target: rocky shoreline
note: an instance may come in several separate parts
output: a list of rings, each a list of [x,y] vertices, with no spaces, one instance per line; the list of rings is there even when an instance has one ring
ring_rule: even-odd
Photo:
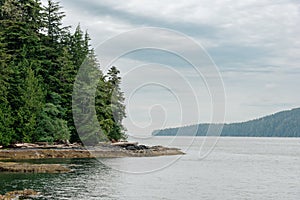
[[[32,164],[26,163],[6,162],[0,162],[0,172],[5,172],[24,173],[66,173],[71,171],[70,169],[61,165],[57,164]]]
[[[0,163],[0,172],[7,172],[30,173],[63,173],[70,172],[70,169],[58,164],[35,164],[23,163],[9,162],[16,160],[47,159],[54,158],[64,158],[68,159],[73,158],[110,158],[133,157],[151,157],[158,156],[181,155],[185,154],[178,148],[172,148],[160,146],[154,146],[138,145],[138,143],[130,142],[121,142],[117,143],[102,143],[96,146],[92,147],[83,147],[79,145],[44,145],[42,146],[38,144],[18,144],[15,148],[5,149],[0,150],[0,160],[3,160]]]
[[[35,159],[58,158],[107,158],[130,157],[150,157],[157,156],[178,155],[182,155],[184,154],[180,149],[176,148],[172,148],[160,146],[151,146],[139,145],[136,143],[124,142],[119,143],[103,143],[93,147],[71,146],[58,146],[44,147],[46,146],[41,147],[34,145],[26,145],[26,147],[18,148],[6,149],[0,150],[0,160],[12,160]]]
[[[7,194],[1,195],[0,193],[0,200],[5,200],[22,199],[33,199],[30,197],[33,197],[39,195],[39,193],[33,190],[26,189],[21,191],[14,191],[5,193]]]
[[[160,146],[152,146],[140,145],[135,142],[120,142],[116,143],[102,143],[93,147],[83,147],[77,144],[69,145],[71,144],[63,145],[33,144],[16,144],[13,148],[5,149],[0,149],[0,172],[17,173],[67,173],[71,171],[69,168],[59,164],[33,164],[21,162],[11,162],[15,160],[45,159],[54,158],[109,158],[132,157],[150,157],[157,156],[180,155],[185,154],[179,149]],[[0,200],[25,199],[38,195],[39,193],[32,190],[26,190],[22,191],[17,191],[9,192],[4,195],[0,195]]]

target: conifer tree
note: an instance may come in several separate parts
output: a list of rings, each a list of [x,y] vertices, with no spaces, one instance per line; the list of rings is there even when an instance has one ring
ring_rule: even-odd
[[[81,67],[79,72],[74,86],[73,99],[73,112],[75,115],[76,128],[79,133],[80,138],[84,144],[89,145],[97,144],[103,138],[103,134],[98,129],[99,126],[95,111],[96,107],[94,95],[96,90],[96,84],[98,80],[97,79],[101,76],[101,72],[99,71],[98,66],[97,60],[95,56],[92,51],[88,55]]]
[[[24,86],[20,86],[20,97],[22,105],[21,106],[17,113],[18,115],[18,120],[17,129],[18,137],[19,141],[26,142],[33,142],[36,137],[34,134],[37,127],[37,118],[42,110],[44,102],[44,93],[41,88],[40,82],[36,76],[35,77],[34,72],[29,65],[27,69],[27,75],[24,82]]]
[[[11,72],[11,71],[7,63],[9,62],[9,57],[4,51],[4,44],[0,42],[0,145],[4,145],[5,146],[11,143],[13,138],[14,132],[12,127],[14,122],[12,115],[11,107],[10,106],[7,98],[8,94],[9,83]]]
[[[43,21],[44,31],[45,31],[49,41],[48,44],[50,45],[54,44],[58,44],[63,41],[63,39],[68,33],[69,26],[63,26],[62,21],[65,16],[65,12],[60,11],[62,7],[60,6],[58,2],[53,2],[52,0],[48,0],[48,5],[43,7]]]
[[[70,43],[71,41],[70,50],[71,50],[70,52],[72,56],[72,61],[76,69],[78,70],[84,61],[87,57],[90,51],[88,42],[89,38],[87,34],[85,36],[81,29],[80,24],[76,27],[75,33],[71,36],[71,38]]]
[[[126,117],[125,110],[124,100],[125,100],[123,92],[122,92],[120,87],[121,81],[121,77],[119,76],[120,72],[115,66],[112,66],[108,72],[108,87],[110,91],[109,93],[110,99],[110,104],[112,112],[113,121],[114,121],[112,129],[109,134],[109,138],[116,140],[122,139],[126,138],[124,133],[125,129],[122,124],[122,120]]]

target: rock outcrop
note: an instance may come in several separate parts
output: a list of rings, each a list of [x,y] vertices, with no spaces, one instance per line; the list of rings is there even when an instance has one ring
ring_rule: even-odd
[[[8,192],[4,195],[0,195],[0,200],[5,200],[22,199],[27,199],[31,197],[39,195],[39,193],[33,190],[26,189],[22,191],[16,191]]]
[[[89,151],[85,149],[34,149],[26,148],[24,149],[12,149],[0,150],[0,160],[7,160],[12,159],[16,160],[27,159],[36,159],[57,158],[88,158],[92,157]]]
[[[34,164],[24,163],[6,162],[0,162],[0,172],[8,172],[27,173],[63,173],[70,172],[70,169],[58,164]]]
[[[155,156],[172,155],[182,155],[184,154],[180,149],[176,148],[172,148],[160,146],[152,146],[140,145],[139,146],[137,142],[121,142],[119,143],[115,143],[107,147],[107,150],[113,152],[118,153],[119,157],[151,157]],[[99,157],[98,153],[99,153],[98,147],[96,147],[94,153],[92,150],[91,153],[96,155],[95,156],[95,157]],[[103,144],[102,147],[99,147],[103,149]],[[113,146],[113,148],[110,147]]]
[[[35,145],[24,145],[27,147],[18,144],[19,148],[7,149],[0,150],[0,160],[7,160],[14,159],[12,160],[31,159],[59,158],[105,158],[128,157],[149,157],[153,156],[174,155],[180,155],[185,154],[179,149],[160,146],[153,146],[139,145],[135,142],[120,142],[118,143],[102,143],[96,146],[92,147],[85,147],[79,146],[75,148],[73,146],[60,148],[57,146],[51,148],[47,145],[42,148],[31,147]]]

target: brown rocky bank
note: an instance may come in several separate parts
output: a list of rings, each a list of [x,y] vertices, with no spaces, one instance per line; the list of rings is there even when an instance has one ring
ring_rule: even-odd
[[[31,199],[30,197],[39,195],[39,193],[33,190],[30,190],[26,189],[22,191],[16,191],[8,192],[4,195],[0,195],[0,200],[5,200],[22,199],[26,199],[30,198]]]
[[[5,162],[0,162],[0,172],[36,173],[61,173],[70,172],[70,169],[58,164],[34,164],[24,163],[6,162],[12,160],[42,159],[51,158],[106,158],[129,157],[151,157],[155,156],[178,155],[183,155],[184,153],[179,149],[160,146],[153,146],[151,147],[143,145],[138,145],[138,143],[122,142],[110,144],[106,143],[100,144],[94,147],[89,147],[85,148],[77,145],[51,145],[43,144],[45,145],[33,144],[20,144],[15,146],[15,148],[7,149],[0,149],[0,160],[5,160]],[[25,199],[39,194],[32,190],[25,190],[23,191],[17,191],[9,192],[4,195],[0,195],[0,200]]]
[[[15,146],[15,148],[10,149],[0,150],[0,160],[7,162],[0,162],[0,172],[7,172],[30,173],[63,173],[70,172],[70,169],[58,164],[36,164],[22,163],[8,162],[6,161],[13,160],[45,159],[52,158],[106,158],[129,157],[150,157],[157,156],[176,155],[180,155],[185,154],[179,149],[175,148],[171,148],[160,146],[153,146],[151,147],[143,145],[139,145],[133,142],[120,142],[111,144],[107,143],[103,143],[93,147],[84,147],[77,145],[53,145],[23,144],[19,144]]]
[[[24,163],[6,162],[0,162],[0,172],[8,172],[27,173],[63,173],[70,172],[70,169],[58,164],[34,164]]]
[[[0,150],[0,160],[9,160],[34,159],[57,158],[106,158],[129,157],[150,157],[157,156],[178,155],[182,155],[184,154],[180,149],[176,148],[172,148],[160,146],[153,146],[151,147],[143,145],[138,145],[137,143],[129,142],[121,142],[117,143],[108,144],[106,143],[100,144],[94,147],[85,147],[78,146],[74,147],[62,146],[53,146],[45,148],[44,146],[28,145],[27,146],[23,145],[22,148],[17,148],[10,149]]]

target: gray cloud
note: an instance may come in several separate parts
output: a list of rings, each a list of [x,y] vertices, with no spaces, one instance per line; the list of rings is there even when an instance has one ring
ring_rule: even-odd
[[[65,23],[75,26],[80,22],[83,29],[88,29],[93,41],[94,46],[115,35],[138,27],[151,26],[174,29],[191,37],[204,46],[219,68],[225,84],[227,99],[227,116],[226,121],[242,121],[278,111],[284,109],[300,106],[300,97],[298,91],[300,68],[300,5],[298,0],[245,0],[241,1],[227,0],[193,0],[187,1],[155,0],[151,1],[131,0],[124,1],[118,0],[113,1],[105,0],[73,0],[61,2],[67,15]],[[186,63],[164,53],[144,51],[122,58],[115,63],[124,73],[135,66],[155,61],[162,64],[168,65],[179,71],[183,75],[196,87],[205,87]],[[203,121],[210,121],[210,107],[207,103],[210,99],[200,94],[196,95],[206,100],[200,106],[203,111]],[[161,76],[169,79],[171,85],[177,88],[180,93],[185,91],[166,71],[161,71]],[[151,96],[159,101],[164,102],[157,90],[146,90],[147,96]],[[189,53],[188,47],[174,38],[174,45]],[[138,42],[146,38],[152,38],[149,33],[127,42]],[[171,118],[168,123],[175,126],[179,119]],[[126,82],[125,90],[130,88],[135,83],[129,83],[132,79]],[[147,106],[152,100],[143,99],[140,95],[140,104],[143,100]],[[160,112],[154,112],[153,117],[161,120]],[[163,35],[154,42],[159,43],[165,39]],[[141,80],[142,76],[136,74],[134,79]],[[137,116],[141,115],[141,110],[136,111]],[[148,122],[146,116],[144,123]],[[185,93],[187,100],[189,95]],[[173,110],[171,105],[168,109]]]

